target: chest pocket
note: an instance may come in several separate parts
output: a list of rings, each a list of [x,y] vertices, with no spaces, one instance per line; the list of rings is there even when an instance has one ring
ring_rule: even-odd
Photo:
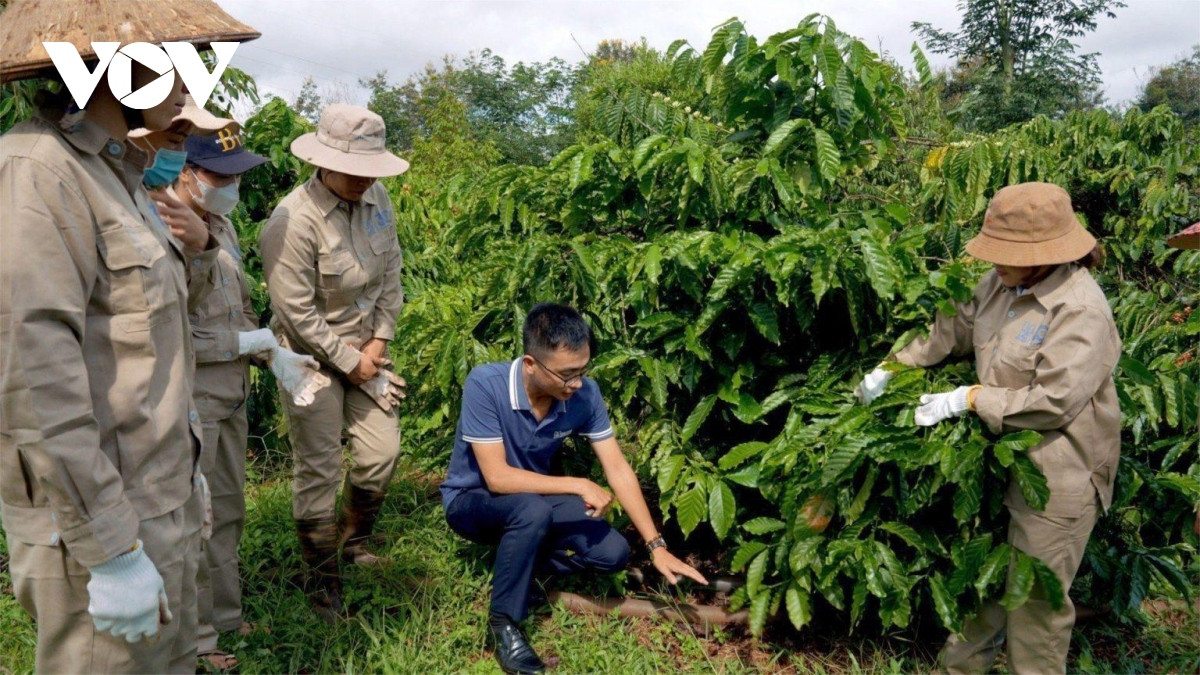
[[[164,310],[174,302],[169,271],[164,267],[170,262],[165,260],[166,252],[158,240],[140,224],[119,223],[100,230],[97,234],[97,249],[106,272],[97,291],[107,297],[102,300],[113,315],[130,315],[122,322],[128,330],[144,330],[165,318]]]
[[[369,237],[369,242],[371,250],[375,255],[380,256],[388,253],[397,242],[396,236],[394,232],[386,230],[380,233],[377,233]]]
[[[1012,387],[1025,387],[1032,383],[1040,357],[1042,344],[1048,327],[1035,320],[1021,322],[1008,328],[998,337],[996,345],[996,372],[1003,380],[1002,385]]]
[[[318,255],[317,263],[320,288],[326,292],[339,293],[355,290],[352,278],[355,265],[351,252],[344,250],[337,250],[329,253],[322,253]]]

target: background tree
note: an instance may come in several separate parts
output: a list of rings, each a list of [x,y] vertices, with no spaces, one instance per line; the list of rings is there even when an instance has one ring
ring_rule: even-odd
[[[1099,71],[1095,53],[1079,54],[1073,40],[1095,29],[1098,16],[1116,17],[1114,10],[1126,6],[1119,0],[964,0],[958,4],[963,22],[957,31],[941,30],[921,21],[912,24],[930,51],[952,55],[958,58],[958,68],[952,72],[953,87],[967,92],[955,110],[962,125],[975,130],[990,131],[1043,114],[1058,118],[1072,110],[1093,108],[1101,102]]]
[[[547,161],[573,141],[571,93],[575,82],[576,66],[557,58],[544,62],[507,64],[502,57],[485,48],[462,59],[446,56],[439,68],[431,64],[398,86],[389,82],[386,71],[359,82],[371,91],[368,107],[383,117],[387,126],[389,147],[401,152],[411,149],[418,139],[428,137],[433,126],[427,115],[437,109],[436,101],[446,92],[466,106],[467,119],[474,136],[491,142],[500,151],[503,162],[517,164],[539,164]]]
[[[613,39],[604,39],[599,42],[593,52],[589,57],[589,64],[620,62],[629,62],[633,60],[640,54],[649,48],[644,37],[636,43],[617,38]]]
[[[318,122],[323,104],[314,79],[309,75],[305,79],[292,107],[296,112],[314,124]]]
[[[1158,105],[1166,105],[1182,118],[1186,125],[1195,126],[1200,123],[1200,44],[1193,46],[1192,55],[1180,59],[1169,65],[1155,69],[1151,78],[1145,85],[1137,103],[1138,107],[1147,112]]]

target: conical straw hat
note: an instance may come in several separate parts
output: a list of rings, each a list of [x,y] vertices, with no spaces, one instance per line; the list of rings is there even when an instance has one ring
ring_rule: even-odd
[[[151,43],[172,42],[191,42],[202,48],[215,41],[245,42],[260,37],[261,33],[231,17],[211,0],[172,0],[165,2],[142,0],[13,0],[0,15],[0,83],[36,76],[44,69],[51,68],[53,63],[41,42],[68,42],[74,45],[84,60],[95,57],[91,42]]]

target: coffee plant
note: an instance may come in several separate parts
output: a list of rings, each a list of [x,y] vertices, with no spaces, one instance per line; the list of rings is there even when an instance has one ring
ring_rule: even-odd
[[[970,291],[987,267],[963,255],[991,194],[1006,183],[1044,179],[1067,187],[1088,227],[1107,243],[1109,263],[1097,274],[1113,304],[1126,349],[1116,376],[1124,412],[1123,461],[1114,507],[1097,528],[1075,594],[1089,599],[1095,586],[1123,617],[1135,611],[1152,583],[1167,583],[1186,594],[1194,589],[1182,570],[1193,547],[1183,543],[1191,507],[1200,496],[1196,458],[1197,388],[1197,257],[1164,248],[1165,235],[1198,211],[1200,152],[1171,113],[1081,114],[1057,121],[1042,118],[986,136],[909,138],[910,123],[938,127],[920,116],[921,87],[824,17],[810,16],[795,28],[759,42],[735,19],[718,28],[702,52],[682,42],[670,46],[657,69],[640,68],[636,82],[586,92],[592,132],[543,167],[504,166],[444,183],[434,196],[398,199],[401,230],[415,234],[406,256],[409,299],[398,330],[400,368],[412,382],[406,442],[416,460],[435,470],[446,466],[463,379],[475,364],[517,355],[524,310],[540,300],[571,302],[587,315],[602,340],[594,371],[636,464],[680,533],[713,542],[719,564],[747,578],[731,604],[749,607],[756,632],[778,611],[802,628],[820,602],[847,611],[854,626],[904,627],[923,611],[953,630],[987,598],[1016,607],[1038,586],[1057,603],[1063,591],[1045,566],[1006,544],[1002,492],[1011,475],[1033,505],[1046,501],[1046,480],[1025,452],[1040,440],[1035,431],[992,437],[972,418],[922,431],[911,422],[917,396],[975,381],[969,363],[898,373],[884,396],[867,408],[854,403],[852,388],[862,374]],[[1016,581],[1004,590],[1010,561]]]

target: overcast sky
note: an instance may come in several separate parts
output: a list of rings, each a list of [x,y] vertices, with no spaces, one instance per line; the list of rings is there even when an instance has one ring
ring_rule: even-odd
[[[954,0],[541,0],[217,0],[228,13],[262,32],[263,38],[241,45],[232,63],[254,76],[261,92],[294,100],[306,75],[314,77],[323,95],[363,104],[367,96],[356,82],[386,69],[392,82],[401,82],[431,62],[439,63],[445,54],[461,55],[489,48],[509,62],[544,61],[556,56],[575,63],[604,38],[646,39],[651,46],[664,50],[674,39],[685,38],[700,51],[708,43],[713,27],[736,15],[751,34],[763,38],[796,25],[806,15],[815,11],[832,17],[840,29],[862,39],[875,50],[887,52],[911,69],[910,45],[917,39],[910,26],[913,21],[925,21],[943,29],[957,29],[960,16]],[[1108,102],[1124,103],[1136,97],[1151,67],[1165,64],[1189,53],[1192,45],[1200,42],[1200,0],[1129,0],[1114,19],[1101,18],[1097,30],[1079,41],[1083,52],[1097,52]],[[948,57],[928,54],[934,68],[949,64]]]

